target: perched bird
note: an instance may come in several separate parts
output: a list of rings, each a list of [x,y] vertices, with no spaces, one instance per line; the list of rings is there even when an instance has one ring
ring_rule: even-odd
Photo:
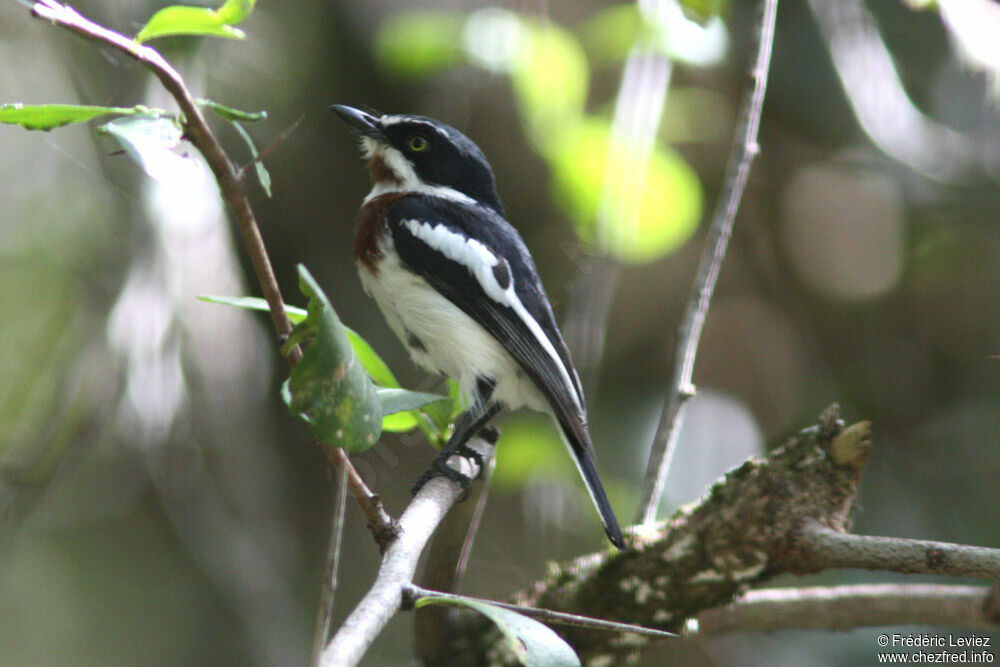
[[[518,232],[506,221],[490,165],[477,145],[456,129],[434,119],[410,115],[376,115],[341,104],[332,108],[359,136],[374,185],[359,211],[355,250],[361,281],[417,364],[457,381],[468,408],[458,420],[453,435],[417,487],[432,476],[443,475],[468,485],[469,480],[445,463],[452,454],[477,456],[465,443],[503,408],[527,407],[552,414],[595,503],[611,543],[624,550],[623,536],[596,470],[584,399],[580,382],[529,253]]]

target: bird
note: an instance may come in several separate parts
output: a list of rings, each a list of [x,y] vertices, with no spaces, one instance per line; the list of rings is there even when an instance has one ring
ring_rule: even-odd
[[[551,415],[585,483],[611,544],[624,551],[623,535],[597,471],[582,387],[529,251],[516,229],[507,221],[491,167],[481,149],[462,132],[442,122],[424,116],[382,114],[340,104],[331,107],[357,136],[373,183],[359,210],[353,247],[361,282],[417,365],[457,381],[466,408],[456,422],[448,442],[414,489],[439,474],[461,482],[467,491],[470,480],[445,463],[454,453],[481,459],[467,443],[501,410],[525,407]]]

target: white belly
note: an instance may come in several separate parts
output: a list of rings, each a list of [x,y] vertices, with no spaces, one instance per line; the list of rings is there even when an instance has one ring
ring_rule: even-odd
[[[431,372],[439,373],[458,381],[464,400],[470,401],[475,392],[477,378],[490,377],[496,382],[493,399],[511,408],[525,406],[548,412],[548,404],[512,356],[473,319],[427,284],[424,280],[404,267],[395,252],[387,248],[376,275],[362,265],[358,267],[363,287],[375,300],[390,326],[409,351],[414,361]]]

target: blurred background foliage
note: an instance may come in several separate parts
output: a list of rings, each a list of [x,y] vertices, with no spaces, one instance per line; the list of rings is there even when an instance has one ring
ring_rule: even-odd
[[[277,397],[285,370],[264,317],[199,301],[196,295],[256,293],[210,182],[201,172],[170,182],[150,182],[107,138],[82,125],[42,134],[0,125],[0,342],[0,664],[303,664],[307,658],[332,498],[323,455]],[[346,323],[371,341],[406,388],[441,391],[441,383],[416,371],[360,288],[351,257],[353,218],[368,185],[353,139],[326,106],[341,102],[437,117],[467,132],[491,159],[508,213],[530,246],[586,380],[599,465],[620,517],[630,518],[672,361],[675,333],[700,250],[703,221],[719,190],[756,27],[751,3],[731,3],[720,19],[692,18],[671,5],[580,2],[517,3],[362,1],[290,3],[270,0],[242,23],[246,41],[169,38],[155,44],[181,70],[196,93],[237,108],[268,110],[269,120],[246,127],[262,147],[303,116],[300,127],[268,159],[274,197],[255,192],[257,213],[287,300],[300,305],[294,265],[308,265]],[[664,511],[695,498],[716,475],[808,423],[828,402],[841,401],[848,419],[873,419],[877,443],[863,483],[858,532],[998,545],[997,437],[1000,432],[1000,212],[995,4],[949,2],[920,11],[903,3],[816,0],[782,3],[757,159],[695,369],[698,386],[669,481]],[[599,523],[546,419],[517,413],[505,417],[495,484],[464,585],[470,594],[499,597],[537,578],[549,561],[604,546]],[[0,102],[172,106],[136,63],[31,20],[20,4],[0,4]],[[671,658],[739,664],[833,664],[871,660],[876,630],[842,634],[793,632],[660,646],[646,657],[649,665]],[[395,514],[433,453],[416,433],[393,435],[354,460]],[[361,518],[351,507],[336,618],[342,618],[371,580],[378,556]],[[162,4],[94,0],[74,4],[83,14],[130,35]],[[411,618],[401,615],[368,656],[369,665],[404,664],[411,654]],[[884,574],[836,572],[808,579],[809,584],[895,580]],[[219,125],[234,155],[244,155],[240,136]]]

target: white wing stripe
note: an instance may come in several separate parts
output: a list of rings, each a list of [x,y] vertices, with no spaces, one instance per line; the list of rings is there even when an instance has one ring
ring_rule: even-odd
[[[489,298],[502,305],[509,307],[527,327],[546,353],[555,363],[564,386],[578,409],[582,412],[582,402],[568,371],[549,338],[535,319],[526,309],[516,293],[513,275],[506,289],[501,288],[492,270],[499,262],[497,256],[485,245],[474,239],[470,239],[441,225],[433,225],[414,219],[408,219],[401,222],[415,237],[446,257],[466,267],[475,278]]]

